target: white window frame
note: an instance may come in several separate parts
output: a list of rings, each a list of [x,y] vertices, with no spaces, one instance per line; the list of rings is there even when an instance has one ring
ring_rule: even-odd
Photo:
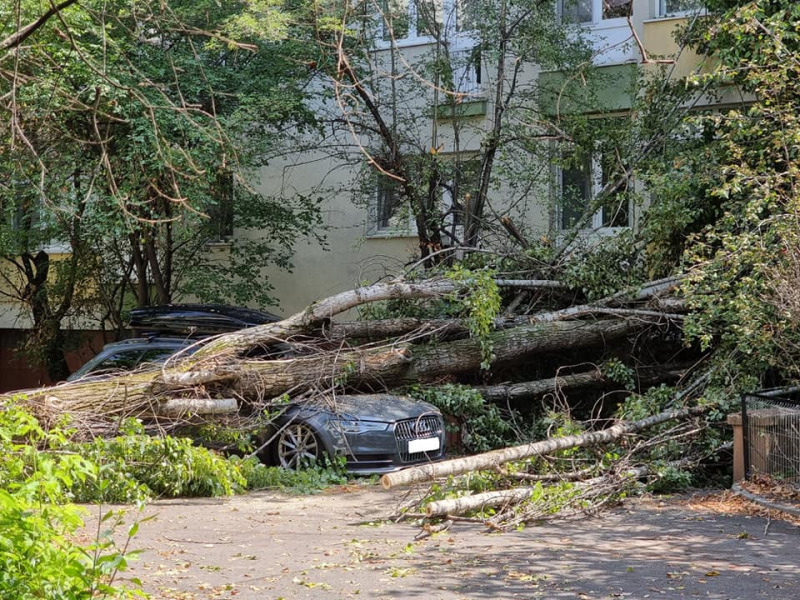
[[[398,222],[394,225],[382,226],[379,222],[379,218],[381,195],[386,188],[381,185],[381,181],[385,181],[384,186],[390,179],[384,176],[378,176],[381,178],[376,185],[368,210],[367,237],[374,238],[414,237],[417,233],[416,223],[413,212],[401,202],[398,207],[400,215],[390,217],[396,218]],[[399,193],[395,186],[395,194]],[[395,185],[399,185],[398,181]]]
[[[655,0],[656,4],[656,18],[660,19],[665,18],[678,18],[696,15],[697,14],[705,14],[706,10],[705,6],[703,4],[703,0],[697,0],[699,6],[685,10],[669,12],[667,9],[667,4],[668,0]]]
[[[574,23],[574,25],[583,26],[589,26],[600,29],[604,28],[617,27],[623,24],[627,25],[627,17],[617,17],[606,19],[602,18],[604,0],[591,0],[592,4],[591,8],[592,16],[591,20],[578,23]],[[564,9],[564,5],[572,3],[578,0],[558,0],[556,4],[557,14],[560,21],[563,21]],[[631,0],[632,4],[635,4],[635,0]]]
[[[377,14],[377,30],[379,34],[376,40],[376,48],[380,50],[394,46],[399,48],[430,44],[437,42],[435,36],[419,34],[419,15],[415,0],[408,0],[408,33],[404,38],[397,37],[384,39],[385,17],[381,14]],[[457,26],[459,5],[463,0],[441,0],[442,10],[440,23],[442,27],[442,38],[448,40],[451,48],[461,50],[470,46],[474,46],[476,42],[472,31],[459,31]]]
[[[453,85],[453,92],[465,95],[465,100],[478,99],[482,98],[484,93],[484,82],[485,74],[483,70],[483,62],[480,53],[476,54],[477,46],[459,47],[451,47],[449,52],[452,69]]]

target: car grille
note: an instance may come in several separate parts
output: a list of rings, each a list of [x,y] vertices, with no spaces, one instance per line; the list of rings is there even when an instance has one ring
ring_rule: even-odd
[[[399,421],[395,426],[395,436],[400,457],[403,462],[413,462],[438,458],[444,451],[442,438],[443,426],[441,419],[435,415],[426,415],[418,418]],[[408,440],[439,437],[442,444],[439,449],[431,452],[421,452],[411,453],[407,452]]]

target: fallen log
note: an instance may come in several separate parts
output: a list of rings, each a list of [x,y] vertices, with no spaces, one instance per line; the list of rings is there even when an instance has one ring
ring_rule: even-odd
[[[221,336],[198,351],[194,356],[199,359],[211,356],[219,357],[235,355],[260,345],[272,343],[277,340],[285,340],[294,335],[309,331],[316,325],[346,311],[368,303],[394,299],[412,299],[442,297],[468,288],[467,282],[456,282],[445,279],[433,279],[418,283],[410,283],[399,281],[377,284],[346,291],[321,300],[312,304],[304,310],[279,322],[261,325]]]
[[[522,503],[530,498],[538,488],[532,487],[519,487],[514,489],[490,491],[471,495],[431,502],[426,507],[426,517],[433,517],[449,515],[460,515],[485,508],[492,508]],[[590,487],[594,485],[605,483],[612,477],[615,481],[637,479],[643,477],[649,473],[649,469],[645,467],[638,467],[615,474],[601,476],[576,483],[576,487]]]
[[[241,353],[313,330],[318,335],[320,326],[334,315],[365,303],[379,300],[441,297],[468,290],[470,283],[436,279],[418,283],[392,282],[349,291],[318,302],[284,321],[263,325],[214,338],[192,355],[171,360],[160,369],[125,373],[103,379],[91,379],[25,392],[37,416],[53,417],[65,413],[82,416],[87,423],[97,423],[103,419],[115,420],[127,416],[147,418],[158,414],[158,399],[191,395],[214,397],[241,397],[254,404],[282,394],[326,389],[343,384],[352,389],[373,390],[479,371],[485,359],[486,345],[467,337],[433,345],[392,344],[379,348],[370,347],[348,348],[345,343],[337,351],[313,349],[313,354],[289,359],[259,360],[244,358]],[[555,317],[492,332],[488,337],[493,353],[491,367],[516,364],[541,354],[581,348],[599,347],[643,330],[654,320],[643,314],[586,320],[565,320]],[[552,282],[510,280],[503,283],[552,287]],[[519,323],[519,318],[506,320]]]
[[[427,517],[432,517],[450,515],[460,515],[485,508],[490,508],[512,504],[517,504],[529,499],[533,493],[535,488],[529,487],[522,487],[513,489],[492,491],[471,495],[431,502],[425,507]]]
[[[588,372],[570,375],[552,377],[547,379],[506,385],[482,386],[475,388],[487,401],[500,402],[508,400],[516,400],[540,396],[560,390],[569,390],[592,386],[604,381],[604,376],[598,368]]]
[[[556,321],[524,326],[493,333],[489,336],[493,353],[492,367],[502,364],[513,364],[533,355],[570,349],[604,346],[607,342],[619,339],[641,330],[650,324],[639,319],[611,319],[599,321]],[[476,339],[463,339],[442,344],[414,349],[414,359],[407,374],[407,382],[439,377],[456,373],[480,371],[483,358],[480,345]]]
[[[162,416],[177,417],[188,415],[209,415],[230,414],[238,412],[238,401],[234,398],[205,399],[203,398],[171,398],[159,404],[157,408],[157,414]]]
[[[317,325],[328,321],[334,316],[368,303],[396,299],[414,299],[444,297],[454,293],[469,290],[469,281],[456,282],[448,279],[432,279],[417,283],[397,281],[377,284],[343,292],[316,302],[304,310],[279,322],[261,325],[221,336],[200,349],[192,358],[201,359],[211,356],[219,357],[235,355],[255,347],[287,339],[295,335],[310,331]],[[529,322],[554,321],[591,313],[593,308],[611,304],[618,305],[626,297],[638,301],[651,298],[674,288],[679,280],[675,277],[646,284],[639,288],[627,290],[597,303],[542,314],[534,318],[529,317]],[[561,283],[547,280],[499,280],[507,287],[534,287],[547,289],[560,287]]]
[[[277,360],[244,360],[214,366],[215,358],[195,364],[195,370],[178,361],[174,367],[124,374],[106,379],[79,381],[27,392],[29,402],[35,411],[47,396],[46,412],[90,412],[100,416],[121,415],[143,417],[152,414],[151,398],[183,393],[187,386],[224,384],[225,393],[232,392],[247,398],[263,398],[279,395],[289,390],[296,391],[345,382],[351,387],[382,387],[410,383],[452,374],[479,370],[483,357],[479,342],[474,339],[463,339],[431,346],[365,349],[321,353],[301,358]],[[612,319],[592,322],[556,322],[526,326],[492,333],[494,365],[516,362],[539,353],[600,345],[640,330],[648,324],[638,319]]]
[[[500,385],[474,387],[487,401],[498,402],[513,401],[541,396],[557,392],[562,392],[594,386],[601,383],[610,383],[599,368],[586,372],[567,375],[559,375],[541,380]],[[678,380],[690,365],[686,364],[684,368],[667,369],[662,367],[640,367],[635,370],[635,379],[640,387]]]
[[[667,421],[698,415],[710,410],[711,406],[702,406],[666,411],[638,421],[619,423],[607,429],[540,441],[508,448],[496,450],[481,454],[408,468],[397,472],[386,474],[381,477],[381,483],[384,489],[389,489],[444,477],[495,467],[504,463],[550,453],[559,450],[597,445],[615,440],[624,435],[642,430]]]

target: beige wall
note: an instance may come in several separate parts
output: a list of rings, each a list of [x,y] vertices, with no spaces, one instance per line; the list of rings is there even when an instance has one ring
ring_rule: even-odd
[[[305,154],[273,162],[261,172],[262,179],[256,187],[265,194],[302,194],[325,198],[321,206],[327,239],[327,250],[312,240],[297,240],[293,261],[296,267],[291,274],[275,268],[265,268],[264,275],[276,289],[281,304],[274,310],[285,316],[300,310],[314,301],[390,274],[397,274],[413,254],[416,241],[414,237],[366,238],[367,211],[353,203],[349,189],[355,174],[351,169],[339,168],[329,159],[322,159],[321,155]],[[246,235],[245,231],[236,235]]]
[[[664,63],[672,79],[682,79],[698,73],[706,73],[710,71],[711,65],[704,58],[688,48],[681,49],[673,37],[677,28],[685,26],[688,20],[684,18],[669,18],[650,20],[643,23],[643,29],[642,42],[651,60],[660,60],[674,61],[674,63]],[[645,66],[651,70],[657,67],[656,63],[651,63]]]

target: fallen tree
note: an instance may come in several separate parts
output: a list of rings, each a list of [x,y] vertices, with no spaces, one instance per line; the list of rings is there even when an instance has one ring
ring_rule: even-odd
[[[189,398],[239,398],[241,408],[257,406],[284,393],[296,394],[310,390],[328,390],[339,384],[354,390],[384,389],[481,371],[486,340],[463,337],[430,345],[418,344],[402,339],[355,347],[340,342],[331,349],[324,325],[335,315],[366,303],[389,299],[441,298],[468,291],[469,284],[438,279],[414,284],[398,282],[362,288],[328,298],[285,320],[219,336],[207,342],[192,355],[170,359],[161,369],[119,374],[109,378],[70,382],[53,387],[27,391],[27,400],[38,415],[50,419],[63,413],[92,415],[95,420],[118,420],[123,415],[145,418],[161,412],[158,407],[171,399]],[[526,317],[527,323],[495,331],[486,336],[492,349],[491,368],[496,369],[558,352],[572,352],[595,347],[599,353],[608,345],[640,333],[659,321],[659,317],[641,316],[591,315],[585,307],[580,315],[592,317],[566,319],[551,312]],[[303,340],[304,354],[295,358],[268,360],[246,358],[247,352],[279,342],[291,342],[299,338]],[[637,300],[652,297],[635,289],[632,293]]]
[[[150,431],[163,432],[212,419],[243,428],[250,427],[249,415],[260,415],[278,396],[301,402],[337,393],[382,392],[418,385],[434,391],[442,383],[465,383],[489,400],[520,402],[549,395],[560,398],[575,393],[602,394],[605,389],[623,389],[623,395],[684,376],[691,363],[679,360],[653,365],[625,367],[618,357],[636,354],[639,345],[650,360],[655,357],[649,340],[668,339],[680,318],[675,304],[661,301],[677,285],[674,279],[650,283],[589,303],[564,307],[564,287],[549,281],[515,285],[527,293],[542,294],[544,311],[493,318],[491,329],[477,333],[470,314],[448,319],[415,317],[370,322],[340,323],[333,320],[337,315],[375,301],[435,299],[459,304],[472,293],[470,280],[434,279],[411,283],[399,281],[357,289],[324,299],[288,319],[208,339],[192,354],[173,356],[159,368],[84,380],[26,392],[26,402],[45,423],[71,414],[73,425],[87,437],[114,434],[123,418],[131,416],[150,424]],[[609,444],[650,427],[701,414],[707,409],[687,407],[632,421],[619,422],[609,428],[503,448],[487,453],[408,469],[384,476],[383,487],[392,488],[475,471],[497,471],[502,465],[567,450]],[[572,507],[593,495],[601,502],[630,478],[632,466],[626,465],[628,476],[613,465],[598,479],[596,469],[586,466],[568,473],[505,472],[501,480],[525,487],[487,492],[489,496],[471,496],[430,508],[430,517],[502,507],[490,526],[502,529],[519,518],[514,507],[531,504],[537,484],[574,481],[581,491]],[[275,344],[292,347],[293,355],[272,359],[267,349]],[[610,356],[617,366],[607,371],[600,358]],[[595,366],[574,372],[566,363]],[[619,387],[620,368],[629,387]],[[540,379],[524,380],[535,372],[546,376]]]

